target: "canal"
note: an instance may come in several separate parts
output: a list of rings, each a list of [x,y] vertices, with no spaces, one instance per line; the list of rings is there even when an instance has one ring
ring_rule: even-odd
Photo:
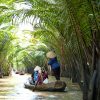
[[[24,84],[28,78],[30,76],[26,74],[25,75],[21,75],[15,74],[13,72],[12,76],[8,77],[1,78],[0,81],[0,100],[82,100],[82,93],[77,85],[69,83],[68,84],[70,85],[66,86],[69,88],[65,89],[68,91],[62,92],[44,92],[32,91],[24,88]],[[53,80],[53,77],[50,77],[50,80]],[[61,79],[66,81],[66,79],[62,79],[64,78]],[[67,81],[69,82],[68,79]]]

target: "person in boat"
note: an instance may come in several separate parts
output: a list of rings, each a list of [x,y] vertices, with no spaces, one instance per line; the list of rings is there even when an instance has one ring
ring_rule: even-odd
[[[48,65],[52,66],[51,67],[51,71],[52,70],[56,79],[56,80],[60,80],[60,65],[57,59],[56,55],[53,51],[49,51],[51,52],[48,52],[46,56],[49,58]]]
[[[43,82],[41,71],[41,67],[37,66],[36,66],[34,70],[34,77],[35,85],[41,85]]]

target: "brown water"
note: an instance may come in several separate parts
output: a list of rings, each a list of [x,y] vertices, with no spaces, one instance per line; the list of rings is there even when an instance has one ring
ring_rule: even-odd
[[[70,85],[68,87],[68,91],[64,92],[34,92],[30,90],[24,88],[24,84],[29,76],[30,75],[21,75],[13,74],[13,76],[11,77],[6,77],[2,79],[0,79],[0,100],[82,100],[82,95],[81,91],[76,87],[78,86],[74,86]]]

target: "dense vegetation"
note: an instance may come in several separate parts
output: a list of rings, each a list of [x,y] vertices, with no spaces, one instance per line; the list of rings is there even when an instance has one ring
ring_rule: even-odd
[[[20,0],[16,2],[15,0],[11,0],[7,1],[5,0],[1,0],[0,7],[0,59],[0,66],[1,70],[3,70],[5,74],[9,73],[10,66],[11,67],[15,67],[20,70],[24,68],[25,67],[28,69],[37,65],[44,67],[47,67],[46,63],[47,61],[45,55],[48,51],[49,50],[54,50],[56,53],[61,64],[61,71],[62,71],[61,75],[72,79],[73,82],[78,82],[83,92],[83,100],[99,100],[100,98],[100,4],[99,0]],[[23,24],[28,26],[29,24],[32,26],[33,30],[25,29],[19,30],[19,26]],[[17,34],[20,33],[20,35]]]

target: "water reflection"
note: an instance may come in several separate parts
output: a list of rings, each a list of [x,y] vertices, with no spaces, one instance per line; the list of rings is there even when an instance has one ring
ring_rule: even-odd
[[[24,84],[29,76],[30,75],[18,75],[13,73],[13,76],[8,78],[7,77],[3,79],[0,79],[0,100],[83,100],[81,99],[82,97],[81,93],[80,91],[76,91],[60,92],[38,92],[34,91],[34,92],[30,90],[24,88]]]

